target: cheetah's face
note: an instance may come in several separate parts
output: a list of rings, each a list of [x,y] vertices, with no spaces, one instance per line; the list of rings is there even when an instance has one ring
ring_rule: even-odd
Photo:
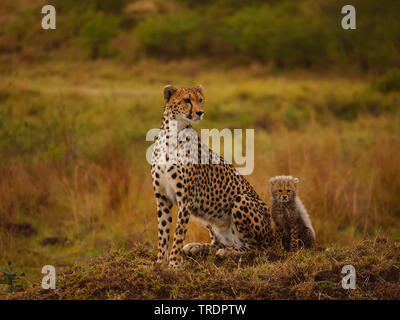
[[[204,111],[204,98],[202,92],[202,86],[198,85],[192,88],[182,88],[178,89],[170,85],[169,85],[164,88],[164,97],[166,104],[166,109],[170,111],[174,115],[177,120],[181,119],[186,120],[192,122],[198,122],[203,119]]]
[[[271,192],[273,199],[280,202],[285,203],[289,202],[295,199],[297,191],[298,178],[293,178],[290,176],[280,176],[282,177],[277,177],[273,178],[270,180],[271,186]]]

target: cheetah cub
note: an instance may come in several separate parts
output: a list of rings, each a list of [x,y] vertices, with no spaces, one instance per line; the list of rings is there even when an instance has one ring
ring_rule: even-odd
[[[297,186],[300,179],[290,176],[277,176],[270,179],[272,200],[272,217],[276,226],[276,234],[278,245],[288,251],[296,251],[299,247],[299,245],[309,248],[313,246],[315,242],[315,232],[313,228],[307,211],[297,195]]]

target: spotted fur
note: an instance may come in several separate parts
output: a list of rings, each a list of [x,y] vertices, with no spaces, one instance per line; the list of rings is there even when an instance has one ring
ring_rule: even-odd
[[[274,232],[271,226],[270,210],[243,176],[239,175],[235,168],[201,142],[196,133],[191,139],[181,139],[177,141],[178,146],[171,144],[169,135],[170,129],[176,129],[181,134],[192,128],[191,123],[200,121],[204,113],[204,99],[201,85],[191,88],[182,88],[178,89],[171,86],[164,87],[165,108],[162,119],[161,129],[154,145],[151,168],[154,192],[157,204],[158,228],[158,254],[157,263],[168,262],[170,267],[175,268],[180,264],[182,252],[188,255],[200,253],[207,253],[214,249],[218,251],[218,256],[225,256],[229,254],[240,254],[250,249],[267,247],[274,243]],[[209,230],[211,243],[190,243],[183,246],[190,217],[194,217],[201,221]],[[189,150],[193,147],[197,147],[196,155],[200,161],[201,156],[208,158],[209,164],[203,164],[187,161],[172,161],[170,151],[174,148]],[[174,204],[178,206],[178,217],[171,251],[168,259],[168,246],[172,220],[171,209]],[[166,154],[166,163],[160,163],[160,159]],[[220,161],[215,165],[215,160]]]
[[[277,241],[279,245],[288,251],[296,251],[300,246],[311,247],[315,244],[315,233],[308,214],[305,208],[297,194],[298,182],[298,178],[294,178],[290,176],[277,176],[270,179],[272,200],[272,216],[276,226]]]

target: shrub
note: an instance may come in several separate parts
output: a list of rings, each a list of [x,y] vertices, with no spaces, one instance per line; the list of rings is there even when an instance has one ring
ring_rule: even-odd
[[[372,84],[373,87],[382,92],[400,91],[400,69],[398,68],[396,69],[392,69],[388,70],[385,74],[377,78],[373,79]]]
[[[207,46],[204,35],[202,31],[203,18],[195,11],[184,11],[184,12],[165,15],[160,15],[149,18],[139,23],[135,30],[139,42],[147,54],[172,57],[173,56],[180,56],[184,54],[189,54],[198,55],[203,48]]]
[[[323,35],[321,26],[304,15],[301,16],[297,14],[297,6],[287,1],[284,5],[274,6],[265,5],[261,7],[248,7],[225,19],[221,28],[221,39],[233,47],[234,51],[238,51],[244,55],[252,56],[261,60],[274,62],[278,66],[288,66],[301,65],[306,66],[318,62],[324,56]]]
[[[117,32],[119,25],[119,19],[114,16],[108,16],[100,12],[90,11],[83,14],[81,22],[82,24],[77,36],[73,41],[75,43],[82,47],[88,57],[95,59],[101,57],[106,57],[110,55],[109,42],[111,39]]]

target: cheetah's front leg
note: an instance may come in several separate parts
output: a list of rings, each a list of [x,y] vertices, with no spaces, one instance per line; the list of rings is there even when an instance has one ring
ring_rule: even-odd
[[[176,269],[181,262],[182,258],[181,256],[183,244],[187,230],[190,214],[189,209],[187,204],[184,204],[179,207],[179,209],[176,228],[173,243],[172,249],[170,254],[169,267]]]
[[[168,250],[169,236],[170,228],[172,220],[171,210],[173,203],[169,200],[168,200],[166,196],[156,193],[157,207],[158,231],[158,250],[157,263],[163,263],[164,261],[168,262]]]
[[[276,233],[275,231],[276,238],[276,245],[277,249],[281,250],[285,251],[284,240],[283,234],[284,234],[283,230],[280,226],[276,226]]]
[[[296,223],[295,223],[290,226],[290,251],[297,251],[298,247],[298,227]]]

